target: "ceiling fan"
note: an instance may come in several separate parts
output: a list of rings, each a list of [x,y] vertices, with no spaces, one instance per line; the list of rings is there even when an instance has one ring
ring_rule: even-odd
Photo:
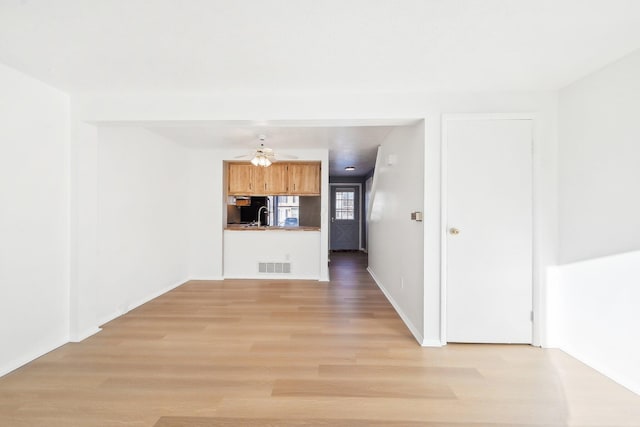
[[[250,153],[245,155],[237,156],[234,158],[251,158],[251,163],[255,166],[263,167],[267,167],[277,160],[274,151],[270,147],[265,147],[264,142],[266,140],[266,136],[262,134],[258,136],[260,142],[258,146],[254,151]],[[298,159],[294,156],[280,154],[278,157],[283,158]]]

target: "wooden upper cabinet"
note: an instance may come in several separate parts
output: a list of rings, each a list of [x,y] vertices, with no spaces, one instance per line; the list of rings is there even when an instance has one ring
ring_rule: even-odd
[[[289,163],[277,162],[266,168],[256,167],[249,163],[230,163],[228,165],[228,195],[262,196],[267,195],[320,195],[320,163],[299,163],[293,162]]]
[[[284,163],[273,163],[272,165],[266,168],[259,168],[263,170],[263,187],[266,195],[272,195],[287,194],[288,188],[288,164]]]
[[[320,195],[320,163],[295,163],[293,162],[289,164],[289,189],[288,193],[294,195]]]
[[[228,163],[228,194],[233,195],[250,195],[253,191],[254,170],[256,168],[251,164],[239,163]]]

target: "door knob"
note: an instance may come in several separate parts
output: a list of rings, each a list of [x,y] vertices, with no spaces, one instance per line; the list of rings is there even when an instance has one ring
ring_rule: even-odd
[[[460,232],[460,230],[456,228],[453,228],[453,227],[449,229],[449,234],[454,235],[458,235]]]

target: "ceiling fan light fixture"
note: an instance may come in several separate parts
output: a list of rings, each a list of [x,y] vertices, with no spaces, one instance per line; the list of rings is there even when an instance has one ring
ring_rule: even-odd
[[[269,167],[272,163],[264,154],[260,153],[255,155],[251,162],[254,166],[263,167]]]

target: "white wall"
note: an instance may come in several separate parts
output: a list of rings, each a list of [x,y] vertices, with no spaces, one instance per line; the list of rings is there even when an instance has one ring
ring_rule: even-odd
[[[186,149],[164,138],[140,128],[130,127],[99,127],[98,132],[99,145],[98,150],[98,279],[93,294],[94,317],[98,325],[120,315],[137,306],[185,282],[188,278],[188,237],[187,214],[188,162]]]
[[[69,189],[69,97],[61,92],[0,64],[0,331],[0,376],[66,342],[69,328]]]
[[[99,331],[98,322],[94,315],[96,308],[95,287],[99,280],[98,258],[98,133],[95,125],[73,120],[73,107],[72,109],[71,144],[70,187],[70,327],[70,341],[79,341]]]
[[[424,125],[421,121],[417,125],[398,127],[391,131],[381,145],[381,154],[382,164],[377,164],[374,177],[376,184],[368,231],[369,253],[369,271],[417,339],[422,344],[424,340],[424,224],[410,219],[411,212],[423,211],[424,203]]]
[[[209,280],[223,280],[223,235],[222,231],[225,224],[223,213],[225,206],[223,198],[223,163],[224,153],[217,150],[189,149],[188,154],[188,209],[187,207],[189,238],[189,275],[190,279]]]
[[[559,129],[560,151],[560,261],[563,263],[640,249],[640,198],[637,193],[640,180],[640,122],[640,49],[636,52],[579,81],[560,91],[559,102],[560,125]]]
[[[123,95],[89,94],[74,98],[75,124],[84,121],[162,121],[253,120],[257,123],[264,123],[270,120],[312,120],[331,121],[367,119],[399,119],[416,118],[425,120],[426,130],[424,193],[424,337],[426,343],[440,343],[440,119],[442,113],[536,113],[534,163],[534,242],[536,249],[534,253],[534,297],[539,303],[545,299],[542,293],[546,265],[555,264],[557,255],[557,175],[556,116],[557,98],[555,92],[536,93],[479,93],[469,94],[455,93],[288,95],[275,95],[263,94],[259,96],[209,95],[194,96],[180,95]],[[540,339],[534,330],[534,343]],[[206,249],[216,242],[204,243]],[[193,271],[207,271],[205,266]],[[211,172],[207,171],[203,176],[209,177]],[[218,271],[211,271],[214,277]]]
[[[636,392],[640,395],[640,311],[638,307],[640,295],[640,251],[611,256],[549,268],[549,345],[559,348]]]
[[[640,198],[637,193],[640,180],[640,122],[637,115],[640,108],[640,50],[560,91],[559,98],[559,241],[561,266],[549,269],[548,292],[548,340],[545,345],[560,348],[640,394],[640,337],[639,333],[640,317],[637,307],[640,296],[640,220]]]

